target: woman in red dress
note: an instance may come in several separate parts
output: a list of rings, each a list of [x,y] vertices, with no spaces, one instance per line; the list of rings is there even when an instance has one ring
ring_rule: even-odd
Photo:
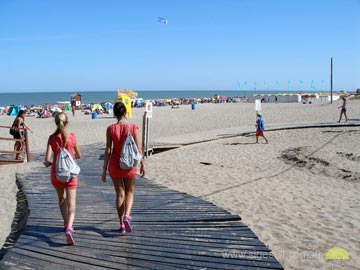
[[[72,178],[68,183],[61,182],[56,179],[56,159],[61,147],[65,147],[73,157],[75,152],[75,159],[81,159],[81,154],[77,142],[75,134],[67,132],[68,118],[65,113],[57,113],[55,117],[55,121],[57,128],[54,134],[50,135],[49,137],[45,159],[44,164],[47,167],[51,166],[51,182],[57,192],[60,210],[63,218],[65,232],[68,244],[72,245],[75,243],[73,235],[74,233],[73,224],[75,216],[76,200],[76,190],[78,181],[78,177]],[[53,158],[51,162],[51,152],[53,152]]]
[[[126,170],[120,168],[120,157],[122,148],[128,134],[129,128],[137,147],[141,153],[142,153],[138,137],[138,126],[135,124],[128,124],[126,117],[127,113],[125,105],[119,102],[114,105],[114,113],[117,119],[117,123],[111,125],[107,128],[106,139],[106,144],[102,177],[102,181],[106,182],[107,169],[112,180],[116,194],[116,205],[120,223],[120,230],[121,234],[129,233],[132,231],[131,220],[131,210],[133,205],[135,181],[137,171],[137,167]],[[145,176],[144,161],[142,158],[140,165],[140,172],[141,176]]]

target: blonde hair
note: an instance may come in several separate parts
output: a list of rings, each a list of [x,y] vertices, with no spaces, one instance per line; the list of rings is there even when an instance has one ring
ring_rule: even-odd
[[[65,146],[67,142],[66,127],[68,124],[68,118],[66,114],[62,112],[58,113],[56,113],[55,118],[55,123],[57,127],[57,129],[53,135],[61,133],[62,138],[63,142],[64,147]]]

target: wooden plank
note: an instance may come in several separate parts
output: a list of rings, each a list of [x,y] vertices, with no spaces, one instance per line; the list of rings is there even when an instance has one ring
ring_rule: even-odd
[[[95,264],[100,259],[96,256],[100,256],[103,264],[99,264],[101,267],[104,263],[108,268],[113,268],[111,262],[122,263],[127,259],[131,258],[135,260],[152,260],[156,262],[166,262],[176,265],[180,265],[191,260],[192,264],[196,266],[203,266],[218,269],[228,269],[227,267],[223,268],[224,263],[229,264],[228,259],[224,258],[219,251],[216,255],[212,252],[209,254],[203,251],[196,253],[186,249],[172,249],[167,248],[164,252],[157,248],[144,249],[144,244],[137,246],[133,246],[133,243],[122,245],[121,241],[116,243],[114,246],[99,244],[88,242],[84,245],[83,243],[79,243],[73,253],[71,249],[63,248],[59,245],[58,247],[54,247],[51,252],[47,251],[48,245],[42,241],[37,241],[29,240],[33,247],[32,251],[52,254],[52,256],[56,256],[57,249],[61,249],[61,252],[64,259],[71,260],[75,260],[74,256],[85,257],[85,258],[77,258],[76,261],[83,261],[86,259],[88,263]],[[231,260],[230,269],[232,269],[236,266],[257,267],[270,268],[277,264],[276,260],[270,258],[265,261],[252,261],[246,258],[244,258]],[[96,248],[98,255],[94,254],[90,255],[88,251],[94,248]],[[27,251],[26,243],[23,245]],[[156,257],[155,259],[151,257]]]
[[[91,270],[120,269],[118,268],[112,268],[104,266],[98,265],[93,265],[88,263],[80,256],[80,262],[74,259],[75,255],[71,258],[65,258],[62,253],[56,254],[48,249],[46,250],[50,252],[41,252],[34,246],[34,250],[26,249],[21,249],[15,248],[11,253],[20,256],[18,257],[23,257],[27,258],[27,263],[31,262],[30,266],[34,268],[29,269],[49,269],[53,270],[70,269]],[[46,251],[45,249],[40,251]]]
[[[19,153],[19,154],[24,152],[22,151],[13,151],[15,150],[10,151],[4,150],[0,150],[0,153],[9,154],[15,154]]]
[[[248,236],[242,232],[236,237],[230,238],[223,242],[219,241],[215,239],[211,239],[203,238],[199,237],[192,241],[191,236],[186,237],[184,236],[179,237],[175,236],[161,236],[161,233],[154,234],[151,232],[146,231],[142,233],[137,232],[132,234],[133,239],[135,240],[139,239],[140,240],[152,242],[156,241],[161,242],[169,243],[169,242],[173,243],[177,242],[181,244],[184,243],[191,247],[191,245],[198,246],[217,246],[218,244],[223,245],[232,246],[236,245],[240,248],[243,246],[249,247],[253,247],[253,249],[257,249],[259,247],[263,250],[268,250],[268,248],[263,246],[256,236],[255,238],[253,235]],[[96,227],[91,226],[87,227],[76,227],[76,233],[77,237],[81,237],[83,239],[93,239],[93,237],[101,237],[102,240],[107,241],[112,241],[111,237],[112,238],[116,238],[120,236],[118,229],[100,229]],[[63,236],[63,227],[52,227],[47,231],[31,231],[31,229],[25,231],[23,234],[24,237],[29,236],[43,237],[45,235],[51,234],[55,237],[59,235]]]
[[[52,247],[50,250],[48,245],[44,244],[44,242],[36,242],[31,244],[31,249],[28,248],[29,244],[25,244],[20,247],[15,249],[16,253],[22,254],[36,259],[36,261],[40,261],[40,266],[47,262],[51,262],[57,264],[61,264],[65,261],[67,266],[74,267],[71,269],[123,269],[126,267],[131,267],[131,269],[156,269],[157,267],[153,262],[146,262],[146,267],[141,260],[129,260],[129,257],[122,255],[117,250],[115,256],[110,256],[104,252],[99,248],[95,250],[91,247],[80,247],[62,246]],[[169,268],[173,270],[177,268]]]
[[[7,160],[1,159],[0,161],[0,165],[9,165],[13,164],[24,163],[24,161],[22,160]]]
[[[20,142],[25,140],[23,139],[16,139],[8,137],[0,137],[0,140],[13,141],[20,141]]]

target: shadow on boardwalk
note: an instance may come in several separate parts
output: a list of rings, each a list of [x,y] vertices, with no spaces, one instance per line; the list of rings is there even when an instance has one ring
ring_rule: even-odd
[[[27,209],[31,210],[25,228],[14,245],[8,237],[7,251],[0,262],[0,269],[156,269],[283,269],[281,265],[273,258],[269,250],[246,225],[241,222],[239,216],[235,216],[207,201],[154,184],[148,179],[138,177],[136,184],[135,201],[132,215],[133,217],[134,232],[125,236],[120,236],[118,230],[118,220],[115,205],[115,196],[111,181],[105,184],[101,182],[102,154],[103,150],[99,144],[82,149],[84,158],[79,163],[82,169],[79,181],[77,200],[77,213],[74,226],[76,230],[76,246],[67,246],[57,203],[56,195],[49,181],[49,170],[41,169],[30,174],[18,176],[23,192],[18,197],[18,211],[23,216],[14,222],[20,226],[26,219]]]

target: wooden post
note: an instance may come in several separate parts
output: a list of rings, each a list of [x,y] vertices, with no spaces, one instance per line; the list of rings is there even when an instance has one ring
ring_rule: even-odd
[[[143,116],[142,134],[142,151],[145,157],[146,154],[145,151],[145,140],[146,142],[145,136],[146,120],[146,111]]]
[[[146,157],[150,156],[149,155],[149,119],[150,118],[146,117],[146,137],[145,135],[146,142],[145,146],[146,152]]]
[[[144,156],[147,158],[149,155],[149,119],[147,116],[147,112],[145,112],[143,116],[143,120],[142,137],[142,145]]]
[[[26,128],[25,127],[24,132],[25,147],[27,162],[31,161],[30,160],[30,153],[29,148],[28,137],[28,133]]]

